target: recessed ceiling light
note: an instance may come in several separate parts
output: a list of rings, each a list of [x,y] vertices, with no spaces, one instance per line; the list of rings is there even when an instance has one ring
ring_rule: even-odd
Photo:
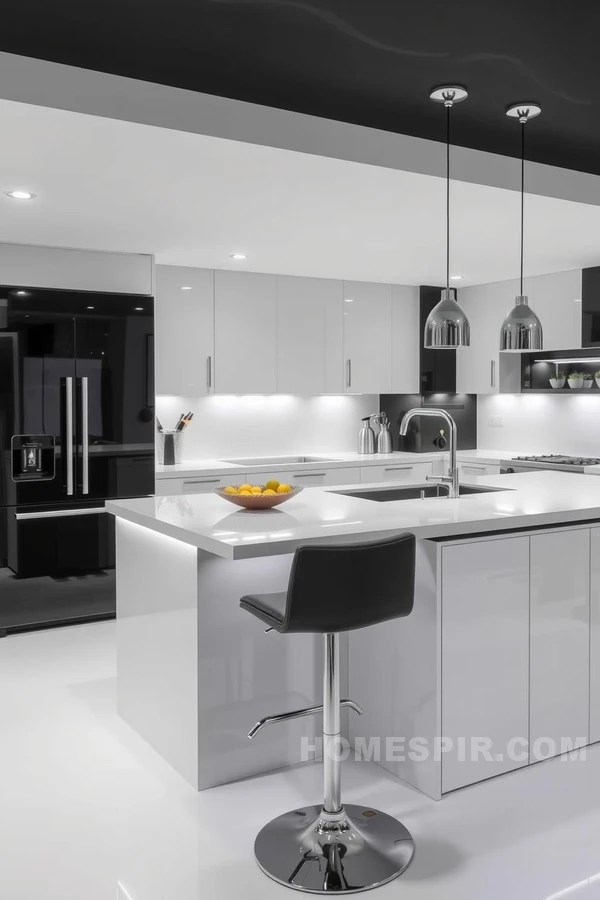
[[[581,302],[581,298],[579,297],[575,298],[574,297],[574,302]]]
[[[87,307],[88,310],[92,310],[96,307],[92,306],[87,306]]]
[[[192,289],[191,286],[182,286],[181,290],[190,290]]]
[[[37,195],[33,193],[27,191],[17,190],[7,191],[6,190],[5,195],[13,199],[20,200],[29,200],[34,199]]]
[[[27,296],[28,294],[28,292],[23,290],[20,290],[16,292],[17,297],[18,296]]]
[[[232,255],[231,253],[231,258],[235,260],[245,260],[247,257],[247,255],[243,253],[233,253]]]
[[[461,275],[454,275],[450,276],[451,280],[462,280],[463,276]]]
[[[143,311],[143,308],[141,307],[137,307],[136,306],[135,311]]]
[[[351,303],[355,301],[354,300],[353,298],[345,298],[345,302],[347,303]]]

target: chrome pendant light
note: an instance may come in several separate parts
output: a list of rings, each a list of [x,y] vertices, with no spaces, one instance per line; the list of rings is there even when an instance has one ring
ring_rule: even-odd
[[[528,305],[528,297],[524,295],[523,284],[524,236],[524,182],[525,160],[525,126],[530,119],[538,116],[541,112],[541,108],[535,104],[528,103],[513,105],[507,109],[506,115],[512,118],[517,118],[521,126],[521,233],[520,256],[520,294],[515,299],[515,306],[508,314],[502,324],[500,334],[500,350],[517,352],[538,351],[543,349],[543,330],[541,322],[535,313]]]
[[[470,326],[466,315],[456,300],[456,290],[449,285],[450,277],[450,111],[455,103],[465,100],[469,94],[465,88],[457,85],[435,87],[429,97],[436,102],[443,103],[446,109],[446,180],[447,184],[446,199],[446,288],[441,291],[441,299],[428,316],[425,326],[424,337],[424,347],[432,349],[453,349],[464,346],[470,346]]]

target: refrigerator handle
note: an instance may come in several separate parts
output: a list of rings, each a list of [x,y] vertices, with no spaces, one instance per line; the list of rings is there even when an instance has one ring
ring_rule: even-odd
[[[89,406],[88,377],[81,377],[81,418],[82,440],[82,493],[86,496],[89,492]]]
[[[71,496],[74,494],[74,444],[73,421],[73,377],[66,377],[66,455],[67,477],[67,494]]]

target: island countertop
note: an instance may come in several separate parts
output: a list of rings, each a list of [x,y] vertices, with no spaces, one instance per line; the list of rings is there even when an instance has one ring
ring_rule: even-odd
[[[600,478],[592,476],[542,470],[538,472],[469,478],[468,484],[501,489],[451,500],[445,497],[395,501],[382,503],[346,496],[346,492],[377,487],[389,490],[393,485],[360,485],[337,488],[309,488],[276,509],[265,511],[240,510],[215,494],[196,494],[107,501],[106,510],[111,514],[221,557],[233,560],[291,553],[302,543],[334,541],[347,537],[362,540],[409,530],[419,538],[434,538],[558,525],[600,519]]]

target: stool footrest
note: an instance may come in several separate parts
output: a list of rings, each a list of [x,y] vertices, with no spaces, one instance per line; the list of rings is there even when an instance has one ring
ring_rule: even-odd
[[[248,734],[248,738],[251,739],[265,726],[293,719],[307,716],[323,712],[323,705],[318,705],[284,713],[268,716],[262,719],[255,724]],[[340,707],[346,707],[351,709],[361,716],[363,709],[355,701],[348,699],[344,699],[340,701]]]

